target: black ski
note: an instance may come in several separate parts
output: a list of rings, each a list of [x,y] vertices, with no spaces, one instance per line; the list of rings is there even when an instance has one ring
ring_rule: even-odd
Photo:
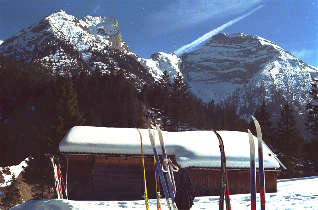
[[[218,132],[214,131],[217,137],[219,142],[219,146],[221,155],[221,168],[220,187],[220,191],[219,206],[219,210],[224,210],[224,196],[225,198],[226,204],[226,208],[227,210],[231,210],[230,198],[229,193],[229,186],[227,173],[226,166],[226,158],[225,154],[223,141],[221,136],[220,136]]]
[[[250,182],[251,200],[251,210],[256,210],[256,177],[255,160],[255,146],[254,139],[252,134],[249,129],[248,132],[250,148]]]
[[[263,145],[261,128],[259,123],[256,118],[252,116],[252,118],[254,122],[257,134],[258,144],[258,150],[259,168],[259,189],[261,205],[261,210],[265,210],[265,192],[266,194],[265,185],[265,176],[263,162]]]

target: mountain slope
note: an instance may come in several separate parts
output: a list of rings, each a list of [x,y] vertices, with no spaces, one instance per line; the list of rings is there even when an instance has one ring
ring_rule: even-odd
[[[121,70],[125,72],[126,76],[138,83],[143,83],[153,81],[151,75],[136,61],[136,57],[130,50],[128,46],[123,40],[120,33],[117,20],[113,18],[87,16],[81,19],[78,19],[68,14],[63,11],[59,11],[41,20],[37,23],[21,31],[14,36],[4,41],[0,48],[0,54],[7,56],[11,56],[23,61],[28,62],[38,63],[45,67],[54,73],[59,73],[63,74],[69,72],[73,74],[82,70],[93,70],[98,69],[104,72],[115,72]]]
[[[138,58],[138,60],[141,64],[143,66],[150,72],[154,79],[158,81],[161,77],[162,76],[164,71],[167,71],[171,79],[173,79],[175,75],[179,73],[183,74],[182,73],[180,69],[181,65],[181,58],[179,58],[176,54],[172,54],[161,52],[159,52],[154,54],[148,59],[142,58]]]
[[[182,71],[186,80],[190,85],[193,92],[205,102],[213,100],[217,103],[227,100],[238,107],[238,113],[244,117],[248,117],[254,113],[255,109],[264,100],[271,105],[272,110],[274,114],[278,114],[280,104],[285,100],[291,102],[296,110],[303,113],[305,105],[309,100],[308,98],[312,79],[318,72],[314,67],[309,66],[282,48],[271,42],[261,37],[242,34],[234,34],[230,35],[222,33],[214,36],[204,45],[196,50],[182,55]]]

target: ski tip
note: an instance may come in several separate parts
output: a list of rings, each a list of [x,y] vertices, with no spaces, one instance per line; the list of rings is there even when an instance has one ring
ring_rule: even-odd
[[[219,140],[221,138],[220,134],[215,130],[213,130],[214,133],[217,137]]]
[[[255,125],[256,128],[260,128],[260,125],[257,119],[253,116],[251,116]]]
[[[257,137],[260,142],[262,141],[262,134],[261,127],[257,119],[253,116],[252,117],[253,121],[256,129]]]
[[[253,120],[254,122],[256,119],[252,114],[251,116],[251,117]]]

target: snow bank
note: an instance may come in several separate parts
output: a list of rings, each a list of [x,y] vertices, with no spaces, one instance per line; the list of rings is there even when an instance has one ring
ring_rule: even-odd
[[[18,165],[11,166],[5,167],[0,167],[0,172],[1,170],[3,177],[4,175],[4,183],[0,183],[0,187],[6,187],[10,185],[11,185],[11,180],[13,173],[16,179],[22,171],[27,165],[28,158],[27,158]],[[10,174],[8,175],[4,173],[3,173],[6,169],[7,167],[10,172]]]
[[[318,185],[318,177],[309,177],[305,178],[280,180],[278,182],[278,193],[266,193],[266,208],[272,210],[303,209],[318,209],[318,195],[317,191]],[[36,201],[28,201],[11,209],[14,210],[50,210],[52,209],[57,210],[74,209],[78,210],[97,209],[95,210],[104,209],[114,210],[123,209],[129,209],[144,210],[145,208],[144,200],[132,201],[83,201],[61,200],[48,200]],[[218,209],[218,204],[219,196],[209,196],[207,197],[196,197],[194,200],[194,204],[191,210],[208,209]],[[240,194],[238,195],[231,195],[231,204],[234,210],[243,210],[250,209],[250,194]],[[156,209],[156,200],[150,199],[150,209]],[[161,198],[162,210],[168,209],[163,198],[162,200]],[[259,194],[257,194],[257,209],[259,210],[260,208]]]
[[[110,128],[102,127],[76,126],[71,129],[63,139],[59,146],[60,151],[64,153],[89,153],[112,154],[117,154],[140,155],[140,139],[137,129],[133,128]],[[221,164],[220,159],[219,142],[215,134],[211,131],[186,131],[184,132],[163,132],[163,135],[168,155],[175,155],[178,164],[182,167],[220,167]],[[244,132],[232,131],[219,131],[220,134],[223,138],[228,167],[237,168],[249,168],[249,145],[248,134]],[[279,168],[279,164],[275,159],[268,148],[264,146],[264,168]],[[149,134],[147,129],[140,129],[143,138],[144,152],[147,155],[154,155],[149,138]],[[157,151],[161,153],[158,136],[155,131]],[[258,153],[256,148],[256,165],[258,168]],[[254,136],[255,145],[257,145],[257,140]]]

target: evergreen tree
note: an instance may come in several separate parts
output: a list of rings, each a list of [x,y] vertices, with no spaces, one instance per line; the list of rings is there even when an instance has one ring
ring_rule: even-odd
[[[170,90],[172,86],[172,84],[170,78],[170,77],[167,71],[164,71],[163,74],[159,80],[159,81],[161,88],[166,92],[164,93],[168,93]]]
[[[307,104],[306,108],[307,110],[307,118],[305,124],[306,128],[310,131],[311,136],[311,140],[310,142],[306,144],[305,151],[304,151],[307,158],[308,158],[314,161],[317,168],[318,168],[318,155],[317,151],[318,145],[318,88],[317,83],[318,81],[314,81],[314,83],[312,83],[312,88],[310,92],[311,100],[311,102]]]
[[[23,177],[26,183],[32,185],[33,190],[32,188],[33,197],[37,199],[45,199],[44,195],[45,189],[49,189],[53,187],[54,187],[53,171],[51,162],[47,156],[34,154],[27,162],[28,166],[23,173]]]
[[[189,122],[190,118],[191,107],[188,98],[189,100],[189,94],[190,96],[188,85],[184,83],[182,75],[179,72],[175,77],[172,86],[171,102],[170,106],[169,115],[171,116],[172,124],[175,130],[179,130],[181,127],[182,122],[184,123]]]
[[[15,177],[13,174],[11,180],[11,184],[7,189],[5,195],[2,200],[3,204],[7,207],[11,207],[21,202],[22,202],[21,195],[19,190],[17,186],[17,182]]]
[[[313,139],[311,140],[318,141],[318,88],[317,83],[313,83],[312,86],[312,88],[310,92],[311,100],[311,102],[306,105],[307,113],[307,118],[305,124],[306,128],[310,131]]]
[[[278,123],[277,134],[278,147],[280,151],[285,152],[289,154],[297,155],[301,151],[301,147],[303,144],[303,140],[298,129],[297,130],[296,122],[292,107],[286,102],[283,107],[281,111],[280,118]]]
[[[56,83],[57,91],[56,89],[55,108],[55,115],[50,128],[49,135],[49,144],[50,152],[57,152],[59,143],[67,132],[69,130],[74,126],[82,125],[84,121],[83,116],[79,109],[76,91],[73,86],[73,82],[72,82],[71,78],[58,76]]]

